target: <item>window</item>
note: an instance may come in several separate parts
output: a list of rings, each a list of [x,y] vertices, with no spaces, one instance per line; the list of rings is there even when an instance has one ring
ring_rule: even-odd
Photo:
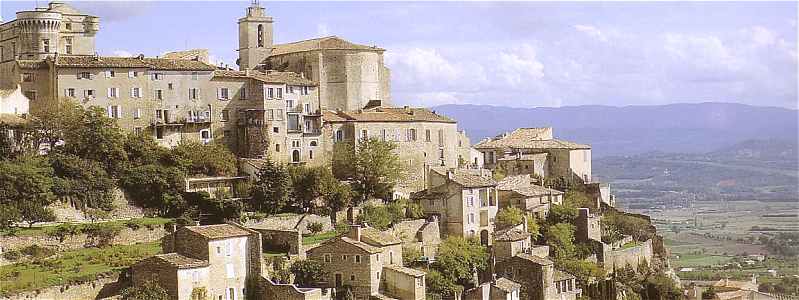
[[[34,74],[32,73],[23,73],[22,76],[22,81],[25,82],[33,82],[34,80]]]
[[[470,213],[469,215],[468,222],[470,224],[474,224],[475,222],[475,217],[474,213]]]
[[[300,161],[300,157],[301,155],[299,150],[293,150],[292,153],[292,162],[296,163]]]
[[[444,136],[443,131],[444,130],[440,129],[438,131],[438,142],[439,146],[443,146],[444,144]],[[443,158],[443,153],[442,156]]]
[[[198,72],[193,72],[191,73],[192,79],[193,80],[198,80],[198,74],[199,76]]]
[[[293,94],[294,92],[294,86],[287,86],[286,89],[286,93],[289,94]]]
[[[107,78],[111,78],[115,77],[115,71],[113,70],[106,70],[105,73]]]
[[[168,88],[169,90],[173,90],[173,83],[168,83]]]
[[[317,141],[312,141],[308,144],[310,145],[308,146],[315,147],[318,145]]]
[[[361,130],[361,139],[364,140],[368,139],[368,130],[364,129],[365,130]]]
[[[44,53],[50,52],[50,43],[49,39],[43,39],[42,42],[42,48]]]
[[[222,110],[220,116],[221,121],[225,122],[229,120],[229,111],[227,110]]]
[[[298,140],[292,140],[292,147],[297,148],[301,146],[301,142]]]
[[[393,251],[389,251],[389,264],[394,264],[393,255]]]
[[[471,207],[475,206],[474,205],[474,198],[470,196],[468,197],[467,198],[468,206]]]
[[[420,287],[423,286],[424,282],[421,277],[415,279],[416,283],[416,285]]]
[[[359,255],[355,255],[355,263],[360,263],[361,261],[361,256]]]
[[[140,119],[141,117],[141,108],[136,108],[134,112],[134,119]]]
[[[110,88],[108,88],[107,94],[108,98],[117,98],[118,96],[118,88],[114,87]]]
[[[259,24],[257,28],[257,47],[264,47],[264,40],[263,33],[264,35],[263,28],[263,24]]]
[[[224,100],[228,100],[229,98],[229,92],[228,88],[222,88],[218,89],[218,99]]]
[[[163,100],[163,90],[159,89],[158,89],[156,90],[155,91],[155,98],[158,100]]]
[[[386,129],[382,129],[381,132],[381,139],[382,141],[386,141],[387,139],[387,131]]]
[[[129,78],[133,78],[138,77],[140,72],[139,71],[131,70],[128,72]]]
[[[226,252],[226,256],[231,256],[232,254],[233,245],[231,241],[227,241],[225,245]]]
[[[339,128],[336,132],[336,141],[342,141],[343,139],[343,131],[340,129]]]
[[[267,88],[267,95],[268,99],[270,99],[274,98],[274,89],[272,88]]]
[[[324,262],[329,262],[327,263],[331,262],[330,255],[328,254],[324,254]]]
[[[156,139],[163,139],[164,133],[164,127],[156,127]]]
[[[65,29],[68,30],[72,30],[72,24],[70,23],[65,23]]]
[[[429,129],[425,130],[425,140],[426,142],[430,142],[431,140],[431,133]]]
[[[416,141],[417,139],[416,134],[416,130],[414,129],[408,129],[407,140],[408,141]]]
[[[280,144],[275,144],[275,152],[280,152]]]
[[[131,97],[134,98],[140,98],[142,97],[141,93],[141,89],[138,87],[134,87],[132,88],[131,89]]]
[[[96,95],[95,90],[91,89],[88,89],[84,91],[84,97],[87,98],[95,98]]]
[[[228,300],[234,300],[236,299],[235,294],[235,288],[229,288],[227,292],[228,296]]]
[[[72,43],[73,39],[70,37],[65,37],[65,50],[66,54],[72,54],[73,50],[73,46]],[[67,23],[68,25],[70,24],[68,23]]]
[[[192,278],[193,282],[199,282],[199,272],[197,271],[193,271],[192,274]]]
[[[241,87],[240,90],[239,94],[240,96],[240,100],[246,100],[247,98],[246,89],[245,87]]]
[[[353,281],[357,280],[356,279],[356,277],[354,274],[350,276],[350,280]]]
[[[113,105],[108,107],[108,117],[117,119],[121,118],[122,114],[122,111],[121,106],[115,105]]]
[[[309,159],[313,159],[314,158],[313,155],[313,150],[309,150]]]
[[[294,101],[292,100],[286,100],[286,107],[288,111],[293,111],[294,105]]]
[[[202,129],[204,130],[200,130],[200,136],[202,140],[204,143],[208,143],[212,137],[211,132],[209,129]]]
[[[189,99],[193,100],[197,100],[198,98],[198,89],[196,88],[190,88],[189,91]]]
[[[308,114],[309,113],[311,112],[310,105],[309,103],[305,103],[304,106],[304,113]]]
[[[0,62],[4,61],[4,47],[2,46],[0,46]]]
[[[348,255],[342,255],[342,256],[341,260],[345,262],[348,260]]]
[[[12,55],[11,58],[14,59],[16,59],[16,44],[17,43],[13,42],[11,44]]]
[[[282,109],[276,109],[275,112],[275,119],[278,120],[283,120],[284,118],[284,113]]]
[[[276,90],[277,94],[276,94],[278,99],[282,99],[283,97],[283,89],[281,88],[277,88]]]
[[[78,79],[91,79],[91,73],[89,72],[79,72],[78,75]]]
[[[65,90],[65,96],[68,97],[75,97],[75,89],[73,88],[69,88]]]
[[[309,95],[309,87],[307,86],[303,86],[302,89],[302,95]]]
[[[142,134],[143,129],[140,127],[134,127],[134,134],[138,135]]]

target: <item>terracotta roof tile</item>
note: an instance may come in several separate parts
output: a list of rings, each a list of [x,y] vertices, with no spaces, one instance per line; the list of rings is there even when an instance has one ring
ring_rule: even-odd
[[[512,148],[517,149],[591,149],[590,145],[575,143],[552,138],[552,129],[549,127],[545,128],[519,128],[510,133],[505,134],[479,142],[474,148],[479,149]]]
[[[161,58],[170,59],[197,60],[202,61],[207,63],[208,61],[209,53],[208,49],[192,49],[188,50],[176,51],[166,53],[161,56]]]
[[[503,230],[495,232],[495,241],[517,241],[529,238],[531,234],[523,230],[516,228],[511,228],[509,229]]]
[[[315,86],[316,84],[310,80],[305,78],[294,72],[284,72],[270,71],[266,73],[255,71],[243,72],[245,71],[221,70],[217,70],[213,73],[215,77],[237,78],[247,78],[257,80],[266,83],[284,83],[289,85],[304,86]]]
[[[338,238],[343,241],[359,248],[369,253],[378,253],[382,252],[382,249],[378,247],[372,246],[366,243],[355,240],[348,237],[343,236]],[[331,240],[329,241],[333,241],[335,240]]]
[[[377,107],[358,111],[328,111],[323,114],[324,121],[329,122],[419,122],[455,123],[455,121],[445,116],[439,115],[432,111],[426,108],[414,108]]]
[[[217,68],[201,61],[180,59],[155,58],[133,57],[110,57],[88,56],[62,56],[57,56],[55,64],[59,67],[88,68],[144,68],[158,70],[185,70],[212,71]]]
[[[549,154],[545,153],[537,153],[535,154],[525,154],[518,156],[511,155],[500,158],[497,160],[504,161],[515,160],[528,161],[545,160]]]
[[[170,253],[166,254],[155,255],[154,258],[160,260],[180,269],[188,268],[192,268],[205,267],[209,266],[209,262],[204,260],[200,260],[184,256],[177,253]]]
[[[361,229],[361,239],[368,244],[371,244],[375,246],[386,246],[398,244],[402,243],[402,241],[389,232],[384,232],[370,227]]]
[[[216,239],[234,237],[245,236],[250,235],[250,232],[233,225],[227,224],[218,224],[214,225],[192,226],[183,227],[186,229],[193,232],[203,236],[209,239]]]
[[[509,279],[503,277],[499,277],[494,283],[491,284],[495,287],[501,290],[506,292],[510,292],[518,290],[521,288],[521,284],[515,282]]]
[[[514,257],[525,260],[541,265],[552,265],[553,263],[552,261],[546,258],[544,258],[525,253],[521,253]]]
[[[411,276],[415,277],[419,277],[424,275],[427,274],[423,271],[405,267],[396,265],[388,265],[390,266],[385,266],[384,268],[392,270]]]
[[[454,172],[452,177],[452,181],[466,188],[486,187],[493,186],[497,185],[496,181],[492,178],[487,176],[483,176],[469,172],[467,172],[460,170]]]
[[[48,65],[46,61],[42,60],[17,60],[17,62],[18,66],[22,69],[39,69],[48,68]]]
[[[351,50],[374,51],[382,52],[386,50],[375,46],[358,45],[335,36],[326,36],[328,37],[323,37],[306,40],[283,44],[274,45],[271,54],[269,55],[274,56],[292,53],[320,50]]]

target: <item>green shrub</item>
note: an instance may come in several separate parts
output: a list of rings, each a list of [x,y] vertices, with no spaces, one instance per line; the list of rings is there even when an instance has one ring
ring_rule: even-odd
[[[324,228],[323,224],[319,222],[310,222],[307,227],[311,234],[317,234],[321,232]]]
[[[3,257],[5,260],[12,261],[17,261],[21,256],[20,252],[15,250],[11,250],[3,253]]]
[[[21,254],[32,257],[32,258],[37,259],[45,258],[51,256],[55,254],[55,250],[48,248],[43,247],[36,245],[32,245],[22,248],[20,251]]]

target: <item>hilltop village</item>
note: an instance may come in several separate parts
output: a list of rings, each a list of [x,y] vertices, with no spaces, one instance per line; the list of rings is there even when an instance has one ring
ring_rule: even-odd
[[[166,53],[157,57],[109,57],[96,55],[95,38],[101,21],[60,2],[16,14],[16,19],[0,24],[0,206],[0,230],[0,296],[9,299],[409,299],[677,299],[685,296],[670,268],[666,249],[647,216],[630,214],[616,209],[610,185],[592,180],[590,145],[557,139],[552,127],[522,128],[474,143],[458,128],[457,121],[423,107],[394,106],[390,91],[390,71],[383,63],[384,48],[357,44],[335,36],[278,44],[273,43],[273,19],[256,0],[239,20],[238,69],[208,64],[208,50],[196,49]]]

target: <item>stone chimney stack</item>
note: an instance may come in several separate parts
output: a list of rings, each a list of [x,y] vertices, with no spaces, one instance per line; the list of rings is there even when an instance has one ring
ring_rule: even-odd
[[[357,241],[361,241],[361,234],[362,226],[358,224],[351,224],[349,230],[347,234],[347,237]]]

